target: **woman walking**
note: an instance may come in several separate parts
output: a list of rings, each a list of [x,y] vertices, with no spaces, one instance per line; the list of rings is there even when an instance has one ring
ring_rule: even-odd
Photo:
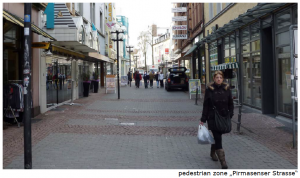
[[[132,75],[130,71],[129,71],[127,75],[128,77],[128,86],[129,84],[131,88]]]
[[[230,90],[229,85],[223,82],[224,78],[224,74],[220,71],[215,71],[213,78],[214,82],[210,83],[207,88],[205,92],[203,107],[202,117],[200,121],[200,125],[203,125],[207,121],[208,125],[208,129],[211,130],[216,144],[211,144],[211,150],[210,155],[214,161],[218,161],[219,158],[223,170],[228,168],[226,163],[224,150],[222,146],[222,132],[218,131],[215,125],[215,114],[214,107],[221,116],[225,117],[229,115],[230,120],[234,114],[233,111],[234,108],[233,103],[232,95]]]
[[[139,88],[140,84],[141,77],[138,70],[137,72],[136,70],[136,73],[134,77],[135,77],[136,88]]]

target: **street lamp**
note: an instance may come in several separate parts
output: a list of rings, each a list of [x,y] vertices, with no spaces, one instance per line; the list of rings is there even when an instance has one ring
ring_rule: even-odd
[[[125,30],[126,32],[126,27],[124,26],[120,27],[120,26],[116,24],[117,25],[112,26],[111,29],[111,35],[112,33],[111,37],[112,41],[118,42],[117,43],[117,74],[118,90],[118,99],[120,99],[120,92],[119,75],[119,41],[123,41],[124,35]]]
[[[128,48],[127,52],[129,52],[130,66],[129,71],[131,71],[131,55],[130,55],[132,51],[133,53],[133,50],[130,50],[135,47],[131,46],[126,46],[126,48]]]
[[[134,57],[136,61],[136,70],[138,68],[137,65],[137,58],[140,56],[136,55]]]

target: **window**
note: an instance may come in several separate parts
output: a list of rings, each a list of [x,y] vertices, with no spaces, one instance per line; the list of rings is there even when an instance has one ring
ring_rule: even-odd
[[[221,12],[222,8],[222,3],[216,3],[217,9],[217,14]]]
[[[100,12],[100,30],[103,34],[103,15],[101,11]]]
[[[90,3],[90,19],[93,24],[95,24],[95,3]]]
[[[213,17],[213,3],[209,3],[209,19],[210,21]]]
[[[290,9],[289,9],[285,11],[276,15],[277,25],[277,30],[283,28],[283,27],[287,27],[291,25],[291,18]]]
[[[83,15],[83,3],[79,3],[79,9],[80,15],[84,16]]]

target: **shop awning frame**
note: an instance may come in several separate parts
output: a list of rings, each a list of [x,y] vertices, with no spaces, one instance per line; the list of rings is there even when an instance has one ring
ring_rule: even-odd
[[[185,55],[182,57],[184,57],[190,54],[199,47],[203,45],[204,43],[204,41],[200,41],[196,43],[192,46],[192,48],[188,50],[190,51],[187,51]]]
[[[3,17],[7,20],[11,22],[24,28],[24,19],[21,18],[5,10],[3,10]],[[37,26],[31,23],[31,27],[33,32],[43,36],[50,39],[54,41],[56,41],[56,39],[41,29]]]
[[[232,69],[239,68],[238,63],[236,62],[232,62],[234,63],[225,63],[214,66],[211,67],[211,69],[212,71],[219,70]]]
[[[243,14],[239,15],[237,18],[232,20],[226,24],[222,27],[221,27],[211,34],[205,37],[205,39],[200,40],[202,41],[206,39],[208,42],[213,41],[234,31],[234,30],[239,28],[265,15],[277,9],[286,5],[288,3],[258,3],[258,5],[248,10]]]

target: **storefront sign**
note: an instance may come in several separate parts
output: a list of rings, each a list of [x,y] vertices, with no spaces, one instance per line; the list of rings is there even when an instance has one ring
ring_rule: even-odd
[[[187,34],[179,34],[177,35],[173,35],[173,37],[171,38],[176,39],[187,39]]]
[[[189,79],[189,90],[190,98],[191,100],[191,95],[194,94],[196,94],[196,90],[198,87],[198,94],[201,98],[201,86],[200,79]]]
[[[116,94],[115,76],[116,75],[106,75],[106,94],[108,90],[114,90]]]
[[[128,76],[121,76],[121,86],[124,86],[128,84]]]
[[[187,16],[174,16],[176,17],[172,17],[172,21],[187,21]]]
[[[165,54],[169,54],[169,48],[165,48]]]
[[[172,8],[172,13],[179,12],[187,12],[187,8],[185,7],[178,7],[176,8]]]
[[[172,30],[187,30],[187,25],[174,25],[173,27],[172,25]]]

